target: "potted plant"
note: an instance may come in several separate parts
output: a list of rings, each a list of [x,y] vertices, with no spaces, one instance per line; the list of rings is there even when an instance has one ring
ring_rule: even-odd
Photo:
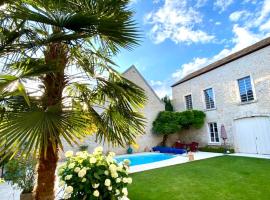
[[[8,162],[5,166],[5,172],[4,176],[6,181],[9,181],[12,185],[14,187],[22,191],[20,196],[20,200],[32,200],[32,193],[35,182],[35,178],[36,172],[35,173],[36,160],[34,157],[30,157],[26,158],[25,156],[21,156],[20,158],[14,158]]]

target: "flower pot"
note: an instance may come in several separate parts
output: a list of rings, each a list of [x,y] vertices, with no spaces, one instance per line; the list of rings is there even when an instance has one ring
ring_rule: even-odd
[[[32,195],[32,193],[21,193],[20,196],[20,200],[33,200],[34,199]]]

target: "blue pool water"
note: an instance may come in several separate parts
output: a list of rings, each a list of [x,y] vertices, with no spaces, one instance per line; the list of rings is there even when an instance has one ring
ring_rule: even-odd
[[[118,163],[119,163],[127,159],[131,162],[130,165],[131,166],[133,166],[138,165],[151,163],[160,161],[170,159],[175,157],[174,155],[159,153],[151,153],[147,154],[143,154],[133,155],[128,155],[118,156],[115,158]]]

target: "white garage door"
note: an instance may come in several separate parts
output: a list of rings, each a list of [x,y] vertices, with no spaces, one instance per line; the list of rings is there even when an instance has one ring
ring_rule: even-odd
[[[235,138],[236,148],[239,152],[246,153],[266,154],[270,154],[270,118],[268,117],[249,117],[251,118],[246,118],[235,120]]]

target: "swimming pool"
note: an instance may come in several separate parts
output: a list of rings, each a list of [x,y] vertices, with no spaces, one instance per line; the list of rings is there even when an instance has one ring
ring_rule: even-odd
[[[118,156],[115,158],[118,163],[119,163],[125,160],[126,159],[130,160],[130,166],[133,166],[145,164],[156,162],[173,158],[176,156],[174,155],[167,154],[161,153],[145,153],[143,154],[138,154],[126,155]]]

